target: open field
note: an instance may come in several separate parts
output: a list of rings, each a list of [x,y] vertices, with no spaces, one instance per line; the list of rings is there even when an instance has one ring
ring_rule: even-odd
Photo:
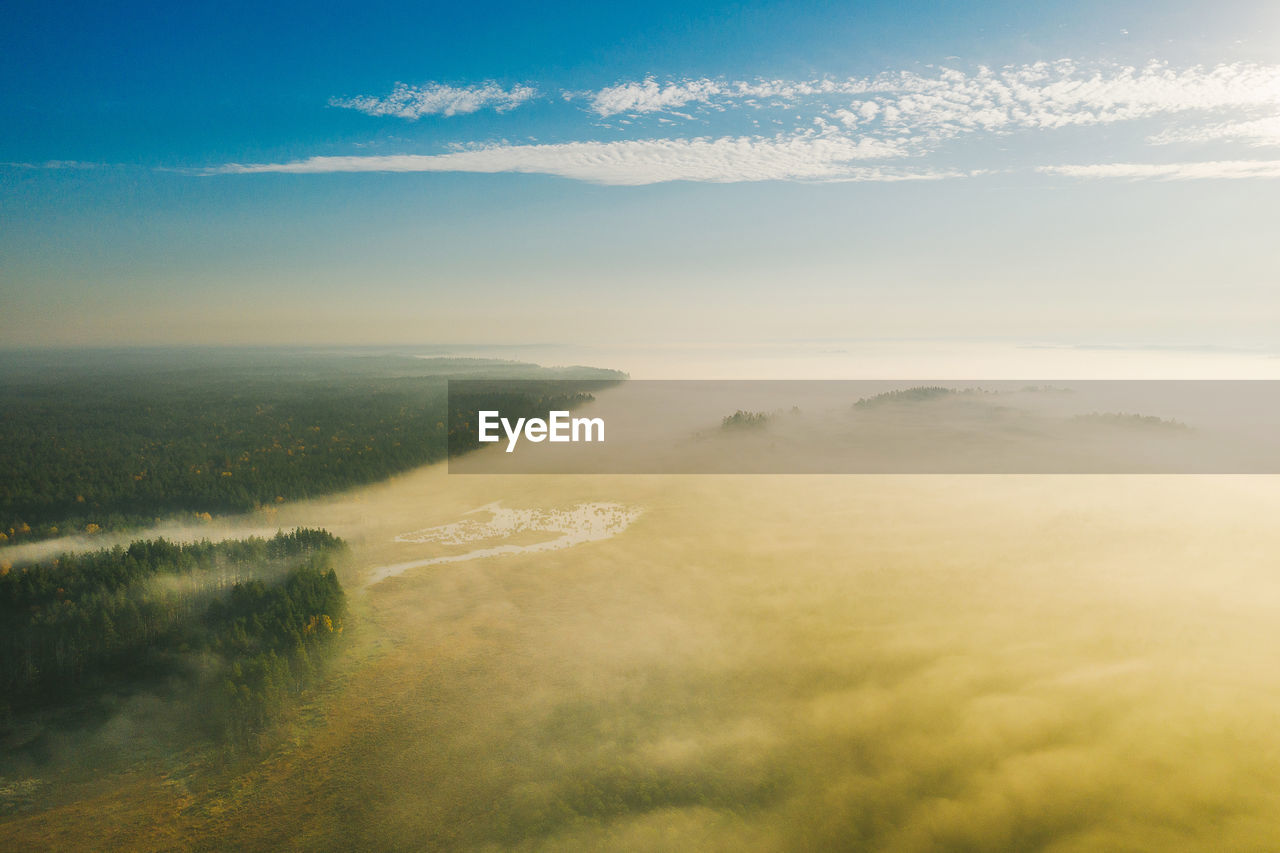
[[[2,818],[0,837],[10,849],[126,848],[131,849],[795,849],[1269,849],[1280,835],[1280,737],[1274,724],[1280,683],[1272,658],[1280,600],[1279,537],[1266,522],[1280,507],[1280,484],[1272,477],[452,477],[431,466],[336,498],[281,507],[275,522],[326,527],[353,544],[354,574],[345,580],[359,626],[336,676],[292,722],[286,743],[260,761],[210,771],[176,761],[163,773],[152,762],[95,782],[3,780],[9,791],[26,790],[27,806]],[[453,522],[498,499],[504,507],[558,511],[593,502],[621,504],[640,514],[616,535],[567,547],[412,568],[358,591],[379,566],[428,558],[441,546],[401,535]]]
[[[0,22],[0,853],[579,853],[1280,853],[1280,136],[1280,2],[682,0],[678,2],[56,3],[16,0]]]

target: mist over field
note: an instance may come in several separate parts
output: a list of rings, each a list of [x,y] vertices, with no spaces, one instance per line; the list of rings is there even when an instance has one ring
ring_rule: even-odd
[[[1280,436],[1280,2],[1073,0],[367,3],[94,4],[15,1],[0,23],[0,853],[317,853],[1275,853],[1280,850]]]
[[[330,849],[616,850],[1267,849],[1280,834],[1274,709],[1280,686],[1271,658],[1280,585],[1273,568],[1279,535],[1265,522],[1280,506],[1273,477],[450,477],[437,465],[332,499],[285,505],[276,521],[322,525],[352,543],[349,589],[380,567],[442,552],[397,536],[459,522],[487,504],[548,511],[607,501],[639,513],[615,536],[558,550],[472,559],[402,571],[352,596],[360,632],[338,677],[308,708],[292,741],[257,767],[209,787],[182,773],[167,781],[138,770],[63,807],[5,820],[0,835],[34,850],[49,844],[165,849],[178,838],[219,838],[219,846]],[[447,546],[453,555],[494,543],[486,539]]]
[[[521,431],[519,419],[505,417],[487,449],[449,460],[452,473],[803,474],[936,474],[940,473],[1005,474],[1280,474],[1280,385],[1267,381],[974,381],[634,380],[615,383],[575,409],[572,421],[599,424],[599,435],[571,436],[567,414],[559,438],[545,441]],[[464,380],[450,384],[451,400],[467,400],[475,384]]]

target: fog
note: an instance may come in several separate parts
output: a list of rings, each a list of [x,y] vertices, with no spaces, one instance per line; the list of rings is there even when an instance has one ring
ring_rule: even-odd
[[[0,830],[17,842],[171,850],[177,839],[218,838],[217,845],[278,849],[701,850],[1273,849],[1280,838],[1277,638],[1280,483],[1275,477],[1059,476],[456,476],[435,465],[332,499],[282,505],[274,518],[247,517],[244,527],[321,525],[351,541],[349,648],[330,681],[303,710],[283,747],[219,781],[149,766],[103,781],[77,802],[10,820]],[[552,551],[519,548],[465,557],[479,549],[550,541],[558,532],[490,524],[496,504],[544,520],[594,503],[620,507],[629,523]],[[461,523],[485,535],[447,537],[437,531]],[[380,577],[384,567],[459,556]]]
[[[614,338],[592,344],[567,345],[449,346],[431,350],[438,354],[526,360],[543,364],[605,364],[624,368],[633,379],[779,380],[874,379],[890,378],[963,380],[972,377],[1034,381],[1097,379],[1280,379],[1280,364],[1270,340],[1257,348],[1236,348],[1202,345],[1190,340],[1181,345],[1151,345],[1138,342],[1071,343],[1006,340],[977,341],[957,338],[903,339],[866,338],[708,341],[703,327],[695,341],[658,342],[648,333],[639,341]]]
[[[876,381],[637,381],[624,382],[596,393],[595,400],[575,410],[575,416],[603,423],[604,442],[522,442],[489,446],[449,462],[453,473],[854,473],[1059,473],[1082,474],[1115,473],[1280,474],[1280,383],[1264,381],[1060,381],[1045,385],[1011,381],[962,382]]]
[[[365,536],[365,554],[411,556],[413,546],[386,535],[453,518],[500,495],[507,504],[548,508],[607,498],[644,512],[618,536],[547,554],[513,555],[411,570],[369,588],[369,618],[387,638],[383,657],[354,677],[350,716],[336,725],[346,771],[337,801],[363,802],[363,817],[347,828],[361,844],[486,849],[991,849],[1262,848],[1275,843],[1279,737],[1272,722],[1280,683],[1271,659],[1280,589],[1273,557],[1280,539],[1263,520],[1276,511],[1280,491],[1270,478],[1008,477],[456,478],[432,471],[322,509],[340,532]]]
[[[80,552],[120,546],[124,547],[140,538],[164,538],[172,542],[185,544],[206,540],[215,542],[252,536],[267,538],[275,534],[280,528],[275,522],[274,508],[268,507],[248,518],[236,516],[204,519],[199,518],[175,517],[168,518],[142,530],[107,531],[58,537],[6,546],[3,552],[4,559],[15,566],[48,560],[64,553]]]

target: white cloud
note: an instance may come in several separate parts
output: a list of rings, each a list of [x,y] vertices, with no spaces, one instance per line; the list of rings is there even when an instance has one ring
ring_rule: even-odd
[[[726,109],[736,103],[759,107],[761,99],[775,106],[818,110],[846,125],[893,135],[918,134],[934,139],[975,131],[1006,132],[1017,129],[1047,129],[1101,124],[1190,113],[1240,109],[1276,109],[1280,101],[1280,66],[1241,63],[1179,69],[1155,62],[1141,68],[1111,64],[1086,65],[1064,60],[991,69],[982,66],[971,72],[942,68],[926,74],[912,71],[890,72],[873,77],[838,80],[728,82],[706,78],[659,83],[655,79],[618,84],[589,95],[592,110],[602,116],[668,111],[694,104]]]
[[[857,94],[866,90],[865,82],[855,80],[843,81],[828,80],[798,81],[765,80],[729,82],[707,78],[687,79],[660,84],[651,77],[641,82],[625,82],[588,94],[592,110],[603,117],[624,113],[633,114],[672,110],[693,103],[706,105],[732,101],[745,101],[751,106],[759,106],[762,99],[786,106],[804,97]],[[568,99],[573,93],[566,93]]]
[[[621,113],[645,113],[682,107],[692,102],[706,103],[724,91],[721,84],[710,80],[700,80],[670,83],[660,87],[654,79],[650,78],[642,82],[631,82],[602,89],[591,96],[592,110],[605,117]]]
[[[41,162],[0,162],[0,167],[23,169],[72,170],[84,170],[101,168],[107,164],[95,162],[71,160],[49,160]]]
[[[913,171],[862,165],[858,162],[902,156],[902,149],[890,143],[835,134],[813,132],[769,139],[754,137],[638,140],[607,142],[575,142],[558,144],[488,146],[435,155],[354,156],[316,157],[284,163],[232,164],[209,170],[206,174],[371,172],[514,172],[548,174],[601,184],[639,185],[681,180],[719,183],[774,180],[831,181],[895,181],[956,177],[958,173],[921,170]]]
[[[440,115],[449,116],[472,113],[485,108],[492,108],[500,112],[512,109],[536,97],[538,93],[535,88],[518,84],[508,89],[492,81],[479,84],[459,87],[432,83],[417,87],[398,83],[387,97],[363,96],[343,99],[337,98],[329,100],[331,106],[353,109],[372,116],[395,116],[411,120],[427,115]]]
[[[1154,144],[1224,142],[1242,142],[1255,146],[1280,145],[1280,115],[1267,118],[1235,122],[1226,122],[1179,128],[1172,128],[1150,137],[1148,141]]]
[[[1154,164],[1126,163],[1046,166],[1036,169],[1042,173],[1085,178],[1114,178],[1176,180],[1280,178],[1280,160],[1237,160]]]
[[[1176,68],[1156,61],[1140,67],[1063,60],[1001,67],[949,68],[888,72],[871,77],[798,81],[695,78],[623,82],[592,92],[562,92],[566,100],[584,100],[595,115],[612,120],[612,130],[633,136],[647,114],[662,125],[741,110],[756,128],[763,121],[796,130],[774,137],[726,135],[467,147],[436,155],[318,157],[287,162],[222,166],[208,173],[376,171],[522,172],[549,174],[604,184],[636,185],[679,180],[717,182],[772,180],[899,180],[949,176],[956,173],[925,165],[909,170],[864,165],[863,161],[914,157],[923,162],[960,136],[1029,138],[1061,129],[1142,121],[1141,132],[1130,137],[1132,145],[1187,143],[1280,144],[1280,65],[1241,63]],[[424,115],[455,115],[484,109],[509,110],[539,95],[532,86],[503,87],[492,81],[466,86],[398,84],[389,96],[335,99],[332,104],[374,115],[393,115],[412,120]],[[1232,159],[1218,152],[1209,162],[1172,164],[1114,163],[1072,165],[1044,167],[1041,172],[1066,176],[1172,179],[1274,177],[1275,163]],[[1088,145],[1086,136],[1071,136],[1076,145]],[[1143,156],[1108,154],[1141,161]]]
[[[882,107],[895,110],[883,120],[887,129],[947,136],[977,130],[1048,129],[1102,124],[1180,114],[1249,108],[1275,108],[1280,99],[1280,67],[1242,63],[1177,70],[1156,62],[1141,69],[1114,65],[1089,67],[1065,61],[992,69],[980,68],[973,74],[944,69],[931,78],[911,72],[880,76],[867,85]]]

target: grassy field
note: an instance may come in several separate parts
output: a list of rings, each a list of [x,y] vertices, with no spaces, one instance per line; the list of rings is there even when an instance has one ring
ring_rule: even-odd
[[[1280,682],[1273,660],[1280,589],[1275,559],[1280,486],[1273,478],[1114,477],[452,477],[432,466],[335,498],[281,507],[279,523],[323,526],[352,543],[352,639],[336,675],[290,722],[279,745],[259,759],[218,767],[205,753],[146,760],[102,778],[4,779],[6,798],[23,804],[0,817],[0,845],[7,849],[920,850],[1265,850],[1280,844],[1280,735],[1274,725]],[[412,570],[360,590],[360,579],[378,566],[429,555],[430,545],[393,541],[399,533],[452,522],[495,499],[513,507],[562,508],[594,500],[638,508],[642,515],[618,536],[554,552],[479,559]]]

